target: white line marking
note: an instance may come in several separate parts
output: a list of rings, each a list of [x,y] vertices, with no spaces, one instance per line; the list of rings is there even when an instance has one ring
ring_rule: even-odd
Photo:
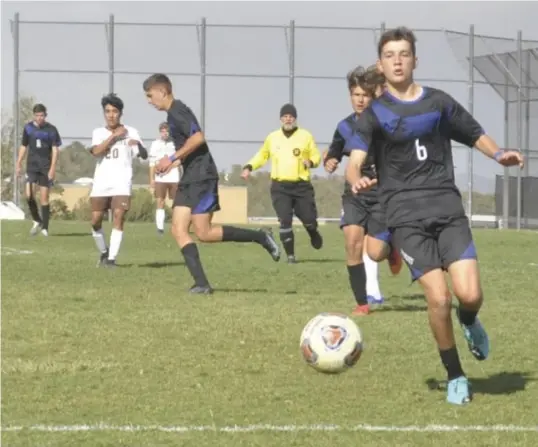
[[[102,432],[106,431],[117,432],[163,432],[180,433],[203,432],[240,433],[265,432],[397,432],[415,432],[430,433],[453,432],[534,432],[538,433],[538,426],[494,425],[478,425],[460,426],[456,425],[392,426],[379,426],[364,424],[350,426],[317,424],[313,425],[275,425],[265,424],[242,426],[233,425],[220,427],[214,426],[172,426],[150,425],[146,426],[136,425],[112,425],[102,423],[93,425],[47,425],[13,426],[2,427],[2,431],[7,432],[33,431],[40,432]]]

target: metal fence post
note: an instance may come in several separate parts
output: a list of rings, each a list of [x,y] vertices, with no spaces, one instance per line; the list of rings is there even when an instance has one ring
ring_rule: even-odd
[[[528,75],[525,79],[525,116],[524,120],[525,124],[525,133],[523,142],[525,161],[525,165],[523,174],[526,184],[529,182],[531,157],[530,146],[530,139],[531,111],[530,104],[531,106],[531,81],[530,77],[531,69],[531,52],[527,50],[526,53],[526,67],[525,71]],[[524,210],[524,227],[528,229],[529,227],[528,217],[529,213]],[[527,195],[528,187],[523,189],[523,203],[531,203],[526,199]]]
[[[114,15],[110,13],[108,24],[107,42],[108,56],[108,87],[109,93],[114,93],[114,66],[115,60],[114,53],[115,47],[114,34],[115,30]],[[109,222],[112,222],[113,218],[112,210],[108,209],[108,218]]]
[[[468,111],[472,116],[474,112],[474,48],[475,50],[474,42],[475,38],[474,25],[471,25],[469,31],[469,62],[468,85]],[[473,202],[474,178],[474,152],[473,148],[468,148],[468,188],[467,209],[467,213],[469,217],[470,225],[472,228]]]
[[[508,167],[504,167],[503,171],[502,214],[503,229],[509,228],[509,209],[510,179],[510,172]],[[509,107],[509,100],[508,100],[510,92],[509,85],[510,80],[509,76],[505,72],[504,101],[504,149],[508,148],[510,144],[510,130]]]
[[[20,60],[19,56],[20,50],[19,21],[19,13],[15,13],[13,23],[12,33],[13,39],[13,65],[14,63],[13,72],[13,90],[14,95],[13,102],[13,123],[14,127],[13,132],[13,160],[12,162],[13,170],[11,178],[13,202],[18,206],[20,202],[19,199],[19,180],[16,174],[18,152],[18,148],[20,143],[20,95],[19,88],[20,66],[19,67]]]
[[[295,83],[295,21],[291,19],[289,26],[289,101],[292,105],[294,103]]]
[[[523,82],[523,62],[522,39],[522,31],[520,30],[517,34],[517,62],[519,69],[518,89],[517,90],[518,95],[517,98],[517,112],[516,116],[517,128],[517,142],[518,150],[522,152],[523,131],[522,100],[523,88],[522,90]],[[522,174],[521,169],[517,168],[517,208],[516,225],[517,231],[521,229],[522,198]]]
[[[207,24],[206,19],[204,16],[201,20],[200,31],[200,102],[201,100],[200,109],[200,123],[203,130],[205,131],[206,113],[206,80],[207,58],[206,48],[207,30]]]

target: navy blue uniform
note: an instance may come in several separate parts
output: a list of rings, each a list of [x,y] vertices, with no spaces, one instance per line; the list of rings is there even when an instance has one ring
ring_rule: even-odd
[[[46,187],[50,186],[50,181],[48,177],[48,173],[50,169],[52,160],[52,151],[53,147],[59,148],[62,144],[61,138],[56,127],[49,123],[45,123],[42,127],[38,127],[34,122],[29,122],[24,126],[21,145],[27,147],[27,158],[26,179],[28,183],[36,184]]]
[[[220,210],[218,190],[218,170],[206,142],[182,161],[183,172],[173,205],[191,208],[192,214],[203,214],[210,213]],[[171,137],[174,142],[176,149],[180,149],[188,138],[201,130],[200,126],[193,112],[182,102],[175,99],[166,117]]]
[[[463,259],[476,259],[476,252],[460,193],[455,183],[451,139],[471,147],[485,132],[477,122],[461,105],[445,92],[425,87],[420,97],[413,101],[401,101],[387,92],[373,101],[356,122],[355,132],[348,148],[370,151],[374,159],[378,177],[379,198],[386,213],[387,224],[392,234],[394,243],[409,267],[414,280],[433,269],[446,268],[453,262]]]
[[[384,214],[377,196],[377,186],[359,195],[352,194],[350,184],[346,181],[342,198],[342,209],[340,223],[341,228],[350,225],[355,225],[362,226],[369,235],[382,240],[388,241],[389,234],[386,227]],[[339,122],[327,154],[327,159],[336,158],[340,163],[344,156],[350,155],[350,148],[345,144],[353,138],[353,130],[358,117],[355,112]],[[373,157],[369,155],[368,159],[362,169],[362,175],[372,178],[376,178],[376,175]]]

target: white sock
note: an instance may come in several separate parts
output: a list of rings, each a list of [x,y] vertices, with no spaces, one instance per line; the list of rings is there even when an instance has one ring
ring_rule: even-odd
[[[109,256],[109,260],[115,260],[119,252],[122,240],[123,232],[123,231],[115,229],[112,229],[110,239]]]
[[[100,253],[105,253],[107,249],[104,233],[102,229],[97,230],[99,231],[92,230],[92,235],[94,239],[96,245]]]
[[[367,283],[366,286],[367,291],[367,295],[378,298],[382,297],[379,285],[378,274],[378,263],[369,258],[369,257],[365,252],[363,255],[363,261],[365,265]]]
[[[156,211],[156,215],[155,219],[157,228],[159,230],[164,230],[165,214],[165,210],[163,209],[157,209]]]

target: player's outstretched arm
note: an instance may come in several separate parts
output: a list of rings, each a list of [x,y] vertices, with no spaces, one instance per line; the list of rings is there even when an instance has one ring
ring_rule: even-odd
[[[270,157],[270,137],[267,137],[265,140],[263,145],[253,157],[244,165],[243,169],[246,170],[253,171],[258,169],[262,167],[269,161]]]

